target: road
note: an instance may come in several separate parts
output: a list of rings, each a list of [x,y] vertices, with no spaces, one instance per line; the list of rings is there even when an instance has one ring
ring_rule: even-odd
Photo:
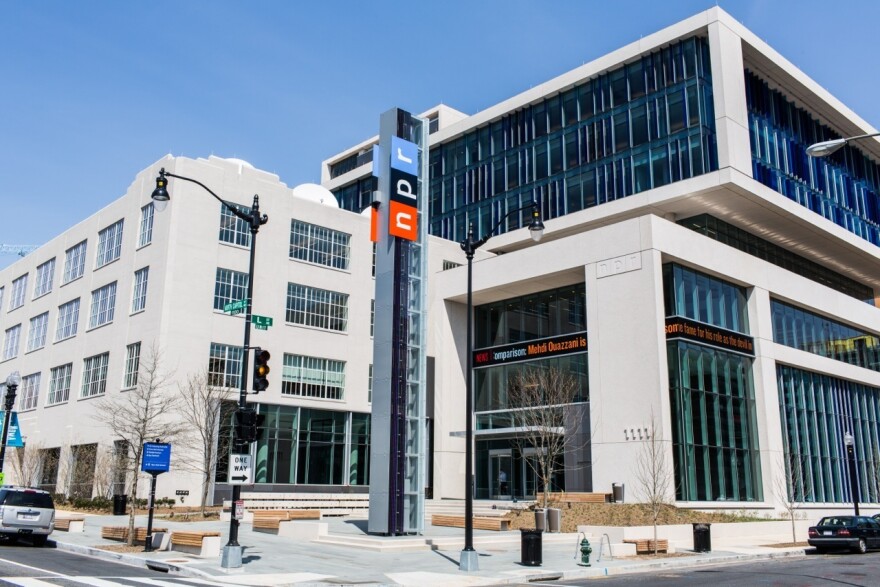
[[[38,548],[24,542],[12,543],[6,541],[0,542],[0,587],[14,586],[19,587],[82,587],[86,585],[92,587],[132,587],[144,585],[171,587],[217,585],[225,584],[199,579],[190,579],[148,569],[105,561],[58,550],[51,541],[46,547]]]
[[[805,557],[689,569],[667,570],[588,580],[532,582],[529,587],[563,587],[582,586],[625,587],[634,586],[667,587],[704,587],[708,585],[715,587],[872,587],[880,584],[880,552],[872,552],[865,555],[844,554],[812,555]]]

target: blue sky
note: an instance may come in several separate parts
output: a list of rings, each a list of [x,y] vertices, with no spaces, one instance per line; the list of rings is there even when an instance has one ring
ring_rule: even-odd
[[[175,0],[128,1],[8,0],[3,3],[4,31],[0,38],[0,200],[0,244],[41,244],[124,194],[136,173],[167,153],[192,157],[239,157],[280,176],[289,186],[318,181],[321,160],[377,133],[379,114],[395,105],[418,113],[440,102],[471,114],[715,4],[712,0],[595,1],[447,0],[440,2],[268,1],[250,2]],[[717,3],[875,127],[880,126],[880,78],[876,71],[880,2],[872,0],[833,2],[809,0],[721,1]],[[16,256],[0,254],[0,268],[16,260]]]

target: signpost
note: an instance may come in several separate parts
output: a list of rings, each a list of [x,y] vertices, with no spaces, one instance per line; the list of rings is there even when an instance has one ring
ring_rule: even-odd
[[[246,309],[247,305],[247,299],[235,300],[237,301],[230,302],[224,305],[223,311],[231,313],[233,315],[240,313]]]
[[[251,456],[248,454],[230,454],[228,472],[228,483],[232,485],[240,485],[252,483],[253,476],[252,471]]]
[[[158,438],[155,442],[146,442],[143,446],[141,470],[151,475],[151,483],[148,516],[147,534],[145,540],[145,551],[150,553],[153,549],[152,542],[152,529],[154,509],[157,476],[162,473],[169,471],[170,467],[171,445],[168,443],[161,443]]]
[[[273,319],[270,317],[258,315],[252,315],[251,320],[256,329],[265,330],[269,327],[273,325]]]

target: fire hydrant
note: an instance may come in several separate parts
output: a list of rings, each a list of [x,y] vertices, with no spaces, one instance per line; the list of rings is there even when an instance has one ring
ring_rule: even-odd
[[[587,567],[591,566],[589,559],[593,549],[585,535],[580,544],[581,560],[577,565]]]

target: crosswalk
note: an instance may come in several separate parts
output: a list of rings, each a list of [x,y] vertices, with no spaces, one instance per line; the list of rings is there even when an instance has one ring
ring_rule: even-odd
[[[236,587],[242,583],[210,581],[206,579],[178,577],[171,577],[160,579],[145,577],[107,577],[85,576],[54,575],[50,576],[29,577],[25,576],[5,577],[0,577],[0,586],[31,587],[139,587],[143,586],[162,587]]]

